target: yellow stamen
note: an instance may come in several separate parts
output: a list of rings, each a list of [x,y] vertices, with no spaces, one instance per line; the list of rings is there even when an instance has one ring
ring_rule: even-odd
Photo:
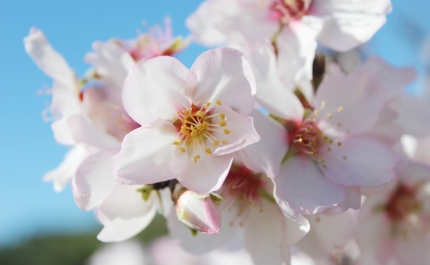
[[[211,104],[212,103],[208,102],[205,104],[206,108],[208,108]]]
[[[181,147],[179,148],[180,152],[185,153],[187,151],[183,148]]]
[[[196,115],[200,117],[202,117],[206,114],[205,113],[199,110],[200,111],[197,111]]]
[[[173,142],[171,143],[174,145],[178,145],[182,142],[181,139],[178,139]]]
[[[224,113],[220,113],[219,115],[222,120],[226,120],[224,119],[226,118]]]
[[[223,120],[220,121],[220,126],[223,127],[224,127],[228,124]]]
[[[224,129],[224,133],[228,135],[228,133],[229,135],[231,131],[227,129]]]
[[[213,142],[213,146],[217,146],[221,143],[219,142],[221,141],[217,140]]]
[[[343,107],[341,105],[338,109],[338,112],[342,112],[343,111]]]
[[[209,154],[213,154],[212,153],[211,149],[207,148],[205,148],[205,152]]]
[[[193,161],[196,163],[197,161],[200,157],[201,156],[197,155],[193,157]]]
[[[332,118],[332,114],[328,114],[328,118],[331,119]]]
[[[324,102],[321,102],[321,106],[322,108],[326,105],[326,101],[322,101]]]
[[[217,100],[216,103],[217,105],[221,106],[222,102],[221,104],[221,100]]]
[[[228,145],[228,143],[225,139],[224,141],[223,139],[222,144],[227,145]]]

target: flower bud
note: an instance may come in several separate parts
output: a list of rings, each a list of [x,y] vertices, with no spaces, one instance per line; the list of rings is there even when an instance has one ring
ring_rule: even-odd
[[[221,216],[217,204],[219,200],[214,200],[210,194],[199,194],[194,192],[190,190],[185,190],[179,197],[176,204],[176,212],[179,220],[191,229],[193,233],[200,232],[208,234],[217,234],[220,229]]]

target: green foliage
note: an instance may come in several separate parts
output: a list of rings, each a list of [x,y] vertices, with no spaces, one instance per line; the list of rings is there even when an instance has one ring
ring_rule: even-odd
[[[0,249],[0,264],[3,265],[85,265],[89,257],[100,247],[104,244],[96,239],[97,233],[89,234],[67,235],[53,235],[41,236],[32,239],[17,246]],[[143,231],[135,238],[147,244],[159,237],[167,234],[166,220],[161,216],[157,215],[152,223]]]

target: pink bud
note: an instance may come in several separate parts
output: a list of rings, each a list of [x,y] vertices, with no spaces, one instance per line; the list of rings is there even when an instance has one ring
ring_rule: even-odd
[[[189,190],[187,190],[181,194],[176,204],[176,212],[179,220],[189,227],[192,230],[208,234],[216,234],[220,231],[220,226],[221,218],[219,210],[217,206],[212,199],[210,194],[199,194]]]

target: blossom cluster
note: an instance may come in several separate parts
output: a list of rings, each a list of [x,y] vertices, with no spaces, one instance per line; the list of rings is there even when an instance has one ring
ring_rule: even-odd
[[[56,191],[61,191],[70,181],[76,203],[83,210],[94,211],[103,228],[97,238],[107,243],[129,239],[145,229],[158,213],[166,218],[171,238],[178,240],[182,248],[193,254],[202,254],[217,250],[245,249],[254,264],[290,264],[291,256],[306,255],[313,264],[360,264],[364,265],[393,264],[430,264],[430,154],[427,147],[430,143],[430,105],[423,100],[404,93],[404,89],[415,77],[415,70],[408,68],[394,68],[378,57],[370,57],[347,68],[348,60],[336,61],[331,55],[351,50],[369,40],[384,23],[391,8],[390,0],[205,0],[185,22],[192,33],[187,39],[173,38],[168,19],[165,28],[154,28],[132,40],[113,39],[106,42],[95,42],[84,60],[92,66],[84,77],[79,78],[60,55],[52,48],[41,31],[33,27],[24,41],[26,51],[40,68],[53,79],[52,104],[47,112],[56,117],[51,127],[57,142],[71,147],[62,164],[44,177],[53,183]],[[202,53],[189,69],[173,56],[186,48],[190,41],[219,47]]]

